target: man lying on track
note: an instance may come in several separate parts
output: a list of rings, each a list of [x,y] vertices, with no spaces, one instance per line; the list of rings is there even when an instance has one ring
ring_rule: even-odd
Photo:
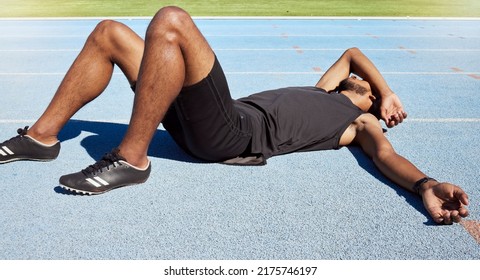
[[[144,40],[123,24],[109,20],[101,22],[89,36],[83,48],[64,78],[51,102],[43,114],[31,128],[18,129],[19,135],[0,144],[0,163],[22,160],[48,161],[56,158],[61,148],[57,136],[67,122],[80,108],[100,95],[109,84],[115,64],[121,69],[129,81],[135,93],[132,116],[127,131],[119,146],[96,163],[79,172],[60,177],[60,184],[67,190],[84,194],[99,194],[116,188],[145,182],[150,175],[151,164],[147,156],[148,146],[161,122],[179,146],[193,156],[207,161],[241,165],[263,165],[269,157],[290,152],[335,149],[349,145],[359,145],[384,175],[402,187],[421,196],[425,207],[435,222],[449,224],[467,216],[468,197],[460,187],[449,183],[441,183],[427,176],[406,159],[396,153],[384,134],[378,119],[382,119],[389,128],[398,125],[407,116],[398,97],[394,94],[372,62],[357,48],[348,49],[326,72],[314,87],[293,87],[267,91],[236,100],[232,100],[223,71],[213,51],[188,14],[179,8],[166,6],[157,13],[149,25]]]

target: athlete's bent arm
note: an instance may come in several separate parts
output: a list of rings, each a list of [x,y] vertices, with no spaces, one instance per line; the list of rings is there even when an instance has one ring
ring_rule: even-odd
[[[409,161],[403,157],[397,154],[390,143],[384,135],[381,127],[377,119],[372,114],[364,114],[355,121],[356,131],[356,135],[353,141],[359,144],[367,155],[371,157],[378,169],[387,177],[400,186],[412,192],[417,192],[422,198],[424,206],[435,222],[449,224],[453,222],[460,222],[461,218],[468,216],[468,211],[465,206],[468,205],[468,195],[459,187],[449,183],[440,183],[434,180],[429,180],[420,185],[418,190],[414,188],[415,184],[427,176]]]
[[[399,98],[390,88],[385,80],[379,71],[371,61],[357,48],[351,48],[346,50],[338,60],[329,68],[316,85],[316,87],[329,91],[335,90],[336,88],[342,80],[349,77],[351,73],[354,73],[369,83],[372,89],[372,93],[381,100],[380,115],[388,127],[392,127],[402,122],[407,115]]]

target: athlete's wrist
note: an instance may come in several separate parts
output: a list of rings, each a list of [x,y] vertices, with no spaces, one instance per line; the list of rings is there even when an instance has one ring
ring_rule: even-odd
[[[437,183],[439,182],[435,179],[430,177],[424,177],[415,182],[415,183],[413,186],[413,192],[419,195],[419,196],[423,196],[424,192],[435,185],[439,184]]]

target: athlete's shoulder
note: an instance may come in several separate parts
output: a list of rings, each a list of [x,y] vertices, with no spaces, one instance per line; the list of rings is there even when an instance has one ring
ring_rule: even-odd
[[[346,146],[351,144],[355,142],[355,140],[359,134],[365,133],[368,131],[376,130],[378,128],[382,128],[377,118],[373,115],[369,113],[363,113],[354,120],[347,128],[341,136],[339,144],[342,146]]]
[[[366,125],[370,126],[381,127],[381,125],[377,117],[370,113],[364,113],[362,114],[354,120],[353,125],[356,126],[357,130],[362,129],[364,129],[365,124]]]

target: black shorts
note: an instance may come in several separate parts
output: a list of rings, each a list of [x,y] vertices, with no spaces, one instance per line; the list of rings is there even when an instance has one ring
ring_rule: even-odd
[[[201,159],[209,161],[223,161],[240,155],[246,151],[251,141],[252,135],[252,125],[247,115],[234,106],[237,101],[232,100],[226,79],[218,60],[216,58],[210,74],[197,84],[183,88],[179,95],[169,109],[162,122],[163,126],[171,135],[177,144],[190,154]]]

